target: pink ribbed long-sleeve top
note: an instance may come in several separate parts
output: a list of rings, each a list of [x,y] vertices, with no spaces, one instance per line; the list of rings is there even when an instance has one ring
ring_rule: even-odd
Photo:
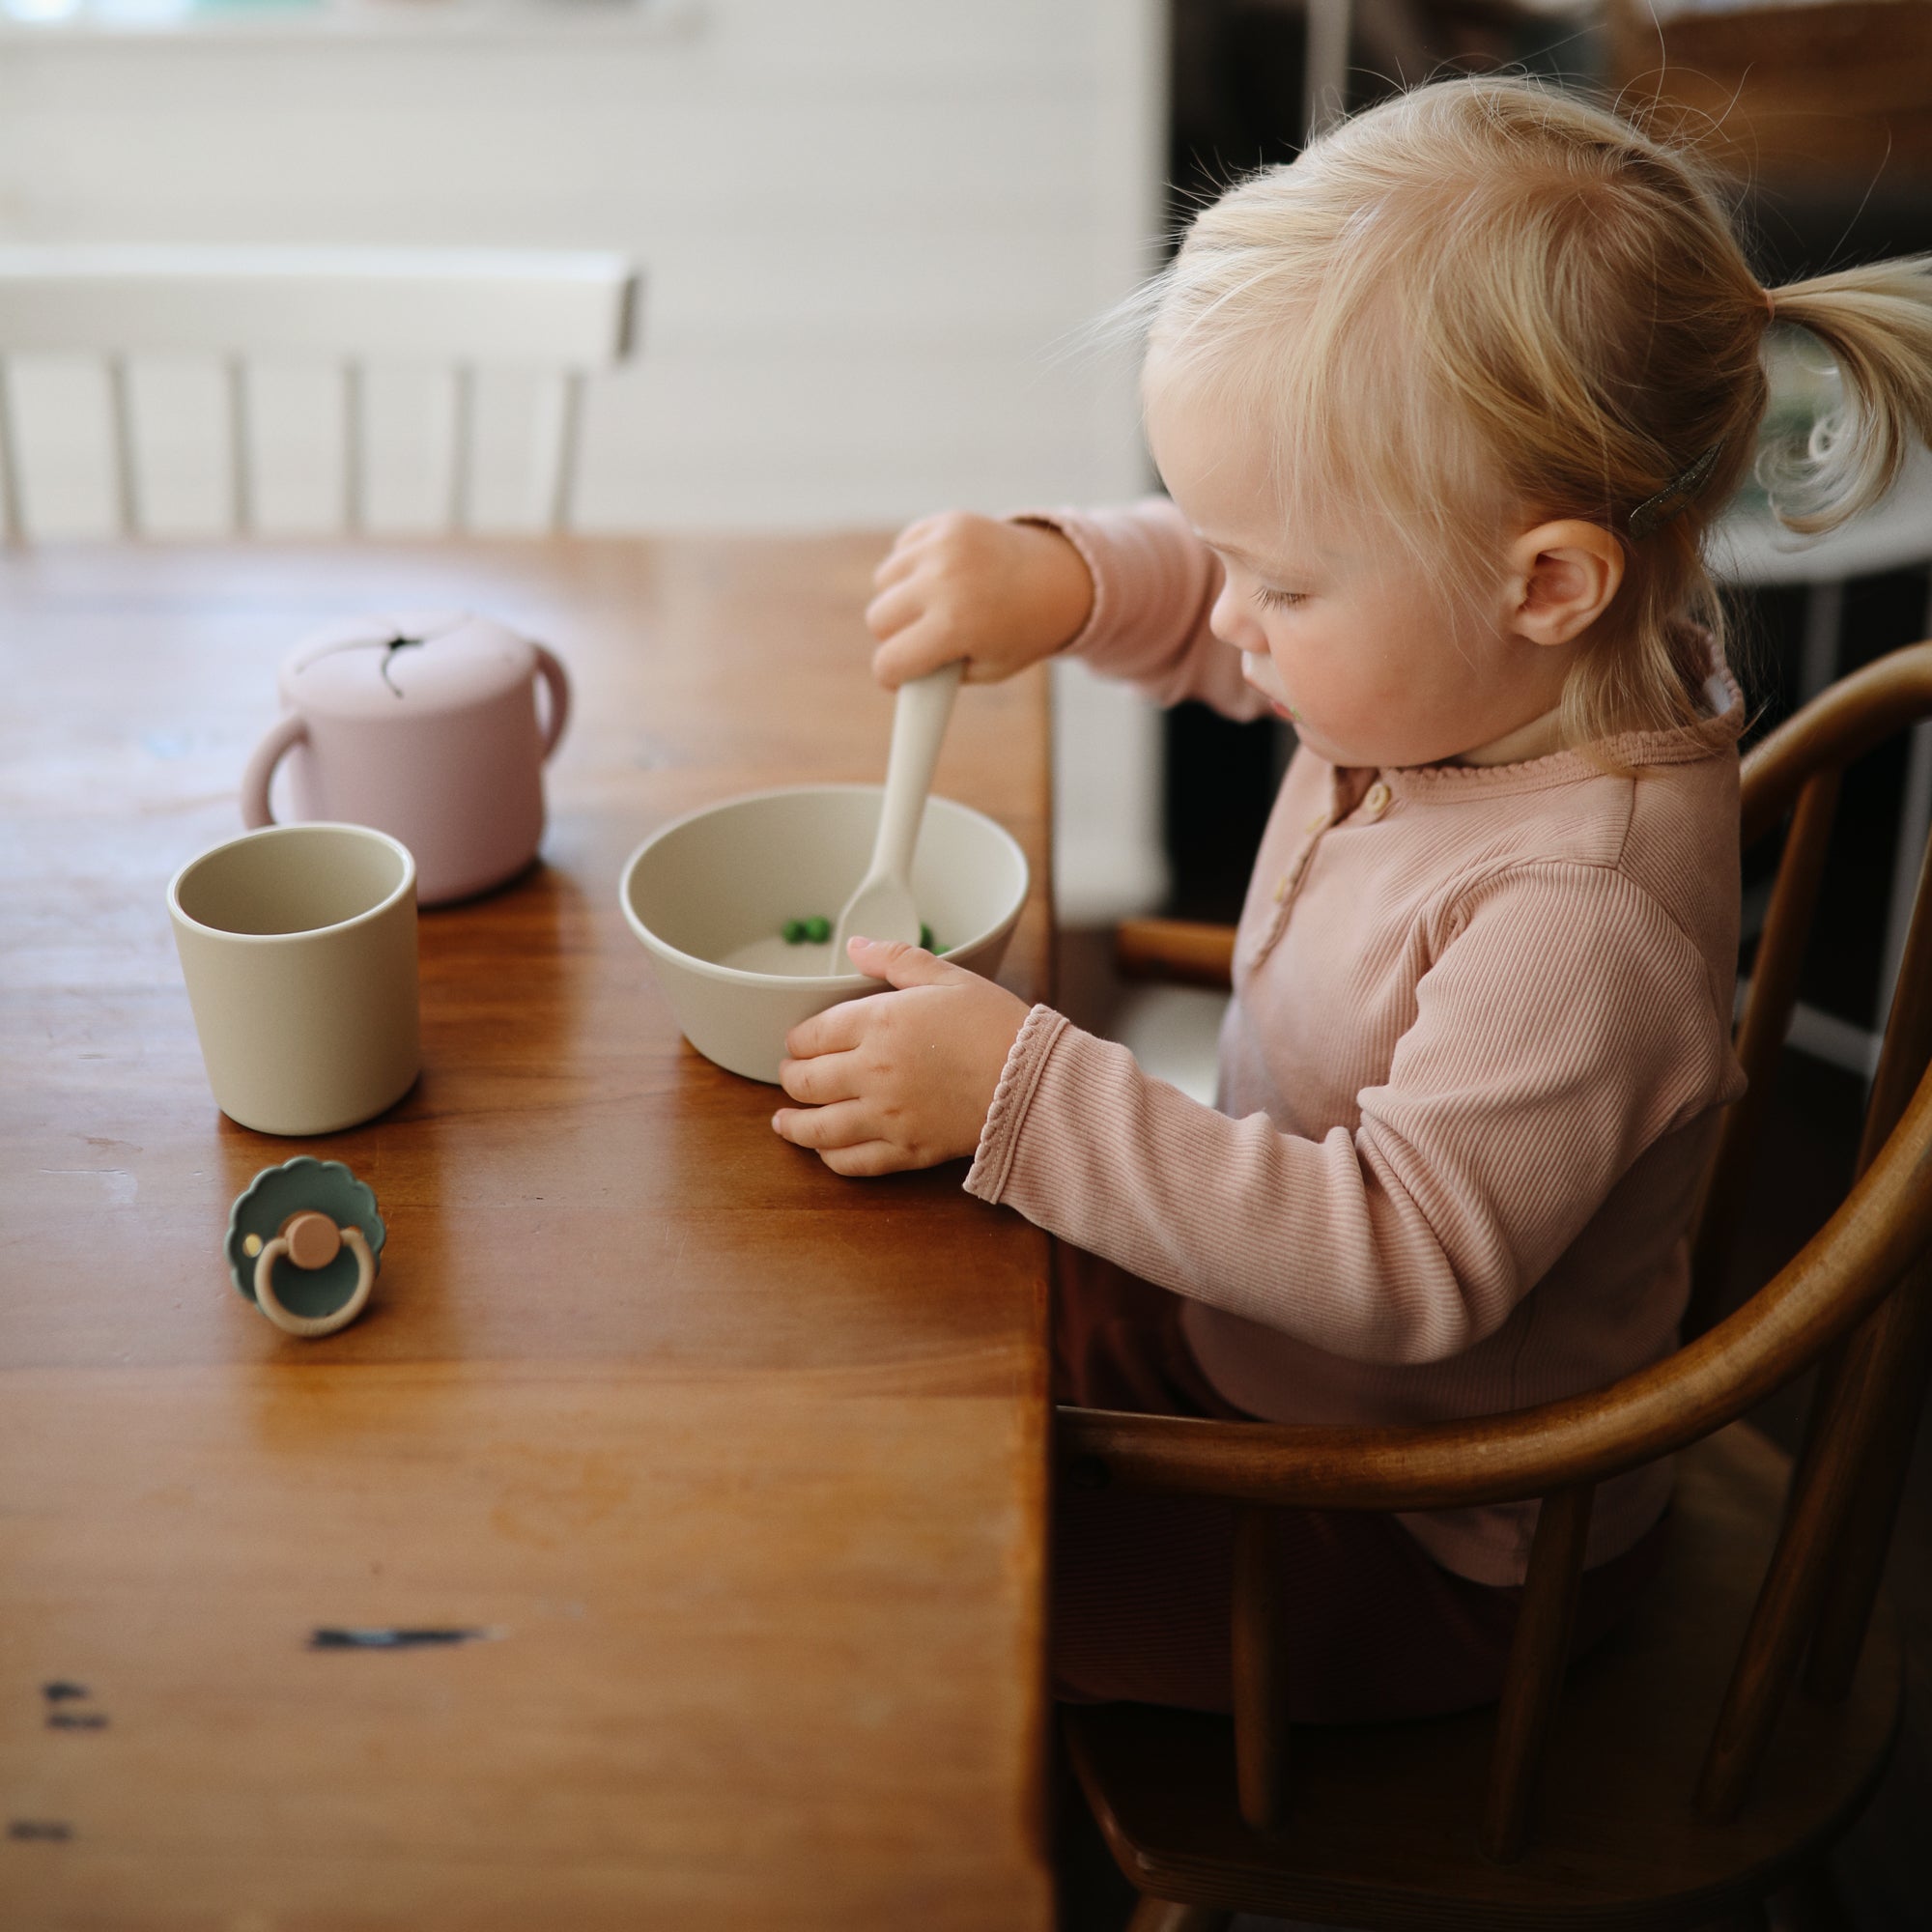
[[[1127,1051],[1037,1006],[1011,1049],[965,1187],[1189,1299],[1183,1330],[1212,1384],[1250,1413],[1284,1422],[1418,1423],[1518,1408],[1602,1385],[1670,1351],[1688,1291],[1688,1222],[1721,1107],[1743,1091],[1730,1035],[1739,914],[1737,737],[1744,706],[1728,675],[1716,668],[1708,695],[1716,728],[1629,735],[1614,742],[1624,776],[1571,751],[1506,765],[1350,770],[1298,751],[1271,812],[1239,924],[1214,1109],[1144,1073]],[[1235,718],[1264,713],[1235,652],[1208,632],[1219,567],[1171,504],[1157,499],[1123,511],[1051,516],[1093,569],[1096,603],[1072,649],[1166,703],[1200,697]],[[1487,1584],[1522,1580],[1535,1503],[1405,1516],[1436,1561]],[[1668,1501],[1669,1467],[1658,1463],[1601,1487],[1585,1560],[1599,1564],[1635,1542]]]

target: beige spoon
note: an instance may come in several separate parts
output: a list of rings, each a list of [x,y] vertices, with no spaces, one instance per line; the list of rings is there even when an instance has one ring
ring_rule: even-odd
[[[855,934],[878,940],[918,944],[922,921],[910,886],[910,869],[934,769],[963,670],[963,661],[957,661],[900,686],[897,694],[880,819],[869,869],[838,914],[832,955],[841,970],[847,960],[846,941]]]

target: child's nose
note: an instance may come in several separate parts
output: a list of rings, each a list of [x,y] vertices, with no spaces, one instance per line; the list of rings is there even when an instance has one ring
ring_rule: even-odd
[[[1225,576],[1209,613],[1209,629],[1218,639],[1236,649],[1257,649],[1263,647],[1255,640],[1261,637],[1260,627],[1246,602],[1236,594],[1229,580]]]

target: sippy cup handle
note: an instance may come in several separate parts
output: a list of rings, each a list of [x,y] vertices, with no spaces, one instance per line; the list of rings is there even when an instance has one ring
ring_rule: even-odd
[[[305,721],[297,713],[285,715],[256,748],[242,778],[241,806],[244,826],[252,831],[274,823],[270,802],[270,789],[275,767],[293,747],[306,738]]]
[[[554,750],[568,720],[570,709],[570,688],[567,674],[560,660],[544,645],[535,644],[537,670],[548,691],[548,718],[541,752],[542,757],[547,760]]]

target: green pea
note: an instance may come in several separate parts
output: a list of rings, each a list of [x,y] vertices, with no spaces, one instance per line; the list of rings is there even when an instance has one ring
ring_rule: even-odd
[[[812,943],[821,944],[829,941],[832,935],[831,922],[825,916],[813,916],[804,922],[804,937]]]
[[[789,945],[799,945],[807,939],[807,923],[797,919],[791,919],[784,922],[781,928],[782,939]]]
[[[920,930],[920,947],[929,952],[934,951],[934,937],[932,930],[928,924],[922,923]]]

